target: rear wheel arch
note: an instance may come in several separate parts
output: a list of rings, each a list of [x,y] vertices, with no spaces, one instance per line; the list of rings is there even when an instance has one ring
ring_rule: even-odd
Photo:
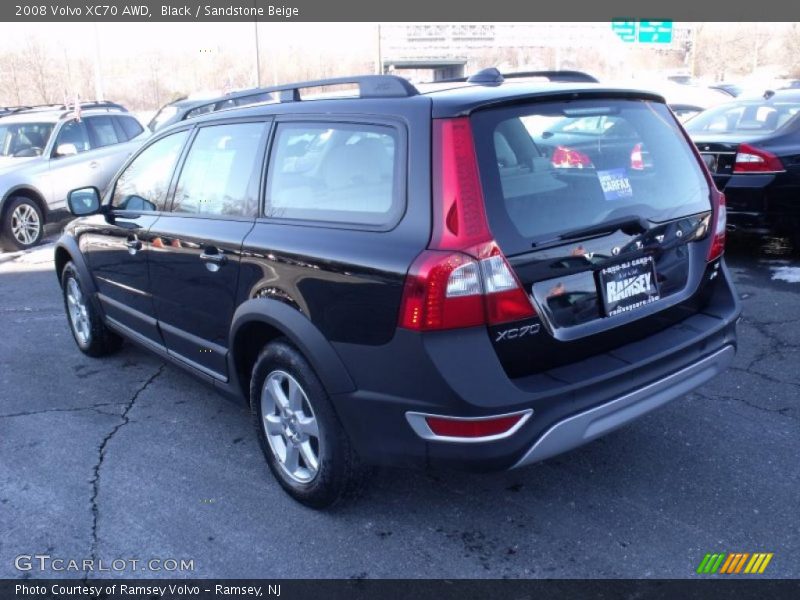
[[[268,343],[281,338],[296,348],[306,359],[317,374],[328,394],[335,394],[354,390],[355,386],[343,362],[331,344],[309,319],[295,307],[280,301],[266,298],[254,298],[240,305],[233,317],[230,336],[229,371],[237,377],[236,387],[245,399],[249,399],[250,374],[259,354]]]

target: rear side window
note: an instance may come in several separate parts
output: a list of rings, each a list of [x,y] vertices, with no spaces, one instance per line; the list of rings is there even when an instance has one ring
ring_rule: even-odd
[[[115,117],[124,134],[124,138],[126,141],[134,138],[141,134],[144,130],[141,124],[135,119],[131,117]]]
[[[610,99],[538,104],[483,112],[473,117],[477,141],[476,145],[491,227],[507,252],[523,252],[533,244],[557,239],[560,235],[613,220],[637,217],[660,222],[710,210],[710,191],[704,174],[674,118],[665,105],[654,102]]]
[[[162,138],[146,148],[127,166],[117,180],[112,198],[112,207],[122,210],[143,211],[158,211],[163,210],[169,186],[174,169],[188,134],[187,129]]]
[[[262,137],[266,127],[264,123],[238,123],[204,127],[200,129],[192,144],[180,174],[173,202],[172,212],[194,214],[240,216],[256,216],[258,184],[253,180],[257,172],[256,166],[261,164],[259,157]]]
[[[107,116],[100,116],[96,117],[90,117],[86,119],[87,125],[93,140],[93,147],[103,147],[119,143],[121,140],[119,139],[111,117]]]
[[[394,221],[401,210],[399,166],[398,133],[393,127],[376,125],[335,123],[326,124],[294,123],[283,123],[278,125],[270,159],[266,200],[266,216],[274,218],[309,220],[371,226],[385,226]]]

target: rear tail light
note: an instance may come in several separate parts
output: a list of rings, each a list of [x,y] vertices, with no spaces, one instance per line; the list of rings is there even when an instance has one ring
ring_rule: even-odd
[[[765,150],[744,143],[739,145],[735,160],[733,173],[766,173],[783,172],[785,169],[780,159],[775,155]]]
[[[468,117],[434,121],[434,230],[429,248],[420,254],[410,268],[405,282],[399,326],[419,331],[447,329],[496,324],[530,318],[536,316],[532,304],[492,236],[488,226],[471,128]]]
[[[406,413],[406,417],[410,425],[419,436],[428,440],[456,442],[484,442],[502,439],[509,437],[519,430],[532,415],[533,411],[528,409],[517,413],[484,417],[458,417],[431,415],[413,412]]]
[[[551,164],[557,168],[592,168],[593,164],[589,156],[582,152],[565,146],[557,146],[551,157]]]
[[[644,162],[643,158],[642,145],[641,143],[636,143],[631,152],[630,159],[630,165],[631,169],[636,170],[644,170]]]
[[[713,202],[712,221],[712,242],[708,253],[707,260],[710,261],[717,259],[723,254],[725,245],[726,219],[726,203],[724,194],[720,192],[716,191],[712,195]]]

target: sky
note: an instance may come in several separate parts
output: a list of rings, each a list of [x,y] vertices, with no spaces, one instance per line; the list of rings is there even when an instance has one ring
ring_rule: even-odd
[[[252,47],[254,43],[254,23],[207,23],[203,22],[181,23],[149,22],[137,23],[0,23],[0,50],[8,51],[25,44],[26,39],[33,35],[49,45],[62,48],[68,52],[92,53],[96,31],[102,52],[110,56],[127,54],[138,45],[146,45],[149,50],[167,49],[178,46],[183,48],[200,50],[222,46],[231,49],[238,47]],[[376,25],[360,23],[270,23],[258,23],[260,47],[265,48],[293,44],[323,50],[330,44],[332,28],[336,30],[336,47],[354,51],[371,50],[376,44]]]

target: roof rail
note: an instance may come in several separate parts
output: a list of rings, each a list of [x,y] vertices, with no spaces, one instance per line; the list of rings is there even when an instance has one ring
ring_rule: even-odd
[[[0,106],[0,116],[4,116],[28,110],[32,108],[31,106]]]
[[[299,90],[319,87],[348,84],[355,84],[359,86],[359,98],[376,98],[407,97],[419,94],[418,90],[406,79],[392,75],[364,75],[357,76],[333,78],[307,81],[233,92],[212,99],[193,107],[187,113],[187,118],[238,107],[227,107],[215,109],[215,105],[226,100],[277,92],[279,102],[295,102],[303,100]],[[211,110],[202,113],[197,110],[211,105]]]
[[[525,78],[545,78],[552,82],[571,82],[598,83],[598,80],[592,76],[584,72],[572,70],[561,70],[527,71],[508,73],[501,73],[496,67],[490,67],[481,70],[468,77],[453,78],[449,79],[435,81],[434,83],[467,82],[482,85],[501,85],[506,79]]]
[[[359,88],[359,98],[376,98],[407,97],[418,95],[419,91],[407,79],[394,75],[365,75],[359,76],[333,78],[308,81],[277,86],[264,90],[280,92],[280,102],[301,101],[300,90],[304,89],[336,85],[357,84]]]
[[[80,108],[85,110],[96,109],[104,109],[108,111],[115,110],[123,112],[128,112],[126,108],[122,105],[111,101],[96,100],[92,101],[83,101],[79,102]],[[55,107],[56,108],[63,111],[61,115],[62,118],[70,114],[75,112],[76,104],[62,104]]]

